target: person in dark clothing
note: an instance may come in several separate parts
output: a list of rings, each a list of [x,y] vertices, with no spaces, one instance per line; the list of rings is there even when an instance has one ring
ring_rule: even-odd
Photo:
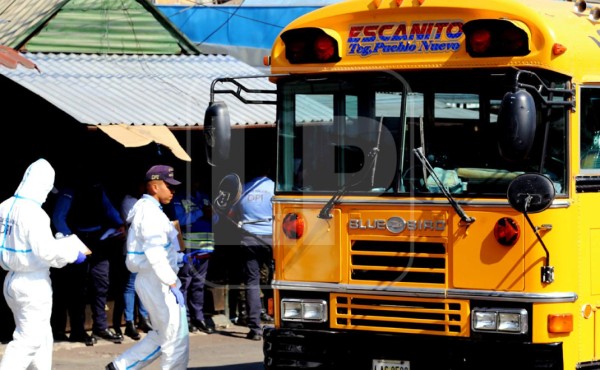
[[[110,248],[115,249],[114,245],[122,245],[125,234],[125,225],[118,211],[111,203],[102,185],[96,182],[84,180],[80,185],[70,189],[64,189],[57,199],[52,218],[57,234],[65,236],[76,234],[92,252],[87,263],[73,266],[71,274],[64,277],[69,280],[69,291],[65,297],[68,307],[69,318],[71,326],[70,341],[82,341],[87,345],[92,345],[99,338],[120,344],[123,338],[109,329],[106,310],[109,287]],[[91,340],[85,330],[86,282],[88,275],[91,286],[91,307],[93,324]],[[63,314],[57,312],[54,321],[58,331],[63,328]],[[59,295],[66,294],[60,291]]]
[[[196,179],[189,194],[175,194],[172,203],[174,211],[181,228],[184,246],[185,262],[178,272],[178,276],[182,284],[181,289],[185,299],[188,310],[188,322],[190,333],[199,330],[209,334],[214,333],[214,326],[211,321],[205,321],[204,308],[205,285],[210,256],[214,251],[214,236],[212,230],[212,215],[210,197],[200,190],[199,184]]]
[[[82,342],[91,347],[97,340],[88,335],[85,328],[86,291],[88,260],[80,264],[70,264],[60,269],[51,269],[51,277],[53,289],[53,308],[51,318],[51,324],[55,341],[61,341]],[[69,321],[70,329],[70,335],[66,336],[67,320]]]

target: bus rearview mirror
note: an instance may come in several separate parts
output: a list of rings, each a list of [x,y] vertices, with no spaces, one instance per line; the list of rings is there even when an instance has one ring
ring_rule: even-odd
[[[523,90],[517,90],[519,91],[506,93],[502,100],[498,116],[498,143],[500,154],[504,159],[514,162],[526,159],[533,145],[536,131],[536,112],[534,99],[527,91]]]
[[[227,105],[223,102],[214,102],[210,104],[205,113],[204,122],[204,130],[205,146],[207,162],[212,166],[217,166],[221,165],[229,158],[231,137],[231,125]]]

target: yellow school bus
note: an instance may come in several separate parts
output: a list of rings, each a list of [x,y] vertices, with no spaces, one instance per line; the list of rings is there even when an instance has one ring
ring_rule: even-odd
[[[277,106],[277,144],[276,187],[273,202],[274,305],[275,323],[264,331],[265,369],[504,369],[600,369],[600,113],[600,3],[541,0],[349,0],[321,8],[295,20],[280,33],[268,58]],[[212,100],[205,121],[214,152],[226,142],[215,137],[226,132],[227,107]],[[212,94],[236,92],[218,87],[235,79],[215,79]],[[213,155],[226,163],[224,151]]]

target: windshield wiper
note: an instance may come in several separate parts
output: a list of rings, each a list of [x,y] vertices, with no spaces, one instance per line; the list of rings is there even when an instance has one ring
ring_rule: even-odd
[[[383,116],[381,116],[378,127],[377,140],[376,146],[375,147],[370,154],[374,155],[373,156],[372,162],[373,162],[372,166],[371,183],[371,187],[374,187],[375,183],[376,167],[378,155],[379,154],[381,137],[383,122]]]
[[[369,160],[367,168],[365,171],[361,171],[358,173],[363,172],[362,177],[359,178],[358,181],[351,183],[348,185],[344,185],[339,188],[321,210],[317,217],[323,219],[332,219],[331,210],[333,207],[344,194],[350,189],[362,183],[369,174],[371,169],[374,171],[375,164],[379,153],[379,146],[372,148],[368,155]],[[355,177],[353,176],[349,179],[351,180]]]
[[[422,147],[413,149],[413,151],[424,167],[430,174],[444,195],[460,217],[463,222],[470,224],[474,222],[476,218],[469,217],[460,206],[453,197],[443,184],[439,178],[435,173],[433,168],[422,152]]]

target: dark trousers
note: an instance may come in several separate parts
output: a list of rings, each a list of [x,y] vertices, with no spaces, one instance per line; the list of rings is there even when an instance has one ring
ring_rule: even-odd
[[[118,281],[115,281],[113,274],[113,282],[115,286],[115,291],[112,320],[112,325],[116,332],[120,332],[120,327],[122,323],[125,310],[125,303],[124,292],[128,287],[130,274],[125,265],[125,260],[123,257],[122,261],[114,260],[113,268],[113,272],[116,272]],[[135,322],[132,318],[130,321]]]
[[[87,261],[80,264],[68,264],[61,269],[51,268],[51,276],[53,291],[53,306],[51,320],[52,329],[54,334],[65,334],[67,323],[67,315],[69,321],[71,337],[74,339],[83,337],[85,333],[85,314],[87,294],[87,274],[88,265]]]
[[[208,268],[209,258],[200,258],[198,259],[194,259],[194,263],[186,263],[179,271],[178,275],[181,282],[181,290],[187,303],[189,319],[193,320],[202,321],[204,320],[204,310],[203,310],[205,294],[205,285]]]
[[[110,283],[110,259],[114,256],[115,252],[122,253],[122,241],[116,240],[112,238],[102,241],[100,239],[102,231],[90,233],[78,233],[83,242],[92,250],[92,254],[88,257],[89,265],[90,301],[90,305],[92,316],[92,331],[101,331],[108,328],[108,322],[106,308],[108,298]]]
[[[108,298],[109,285],[109,278],[110,262],[105,256],[92,254],[90,257],[90,270],[91,298],[90,305],[93,323],[92,328],[95,331],[101,331],[108,328],[108,323],[106,310],[106,306]]]
[[[261,318],[261,311],[262,307],[261,298],[261,288],[270,290],[270,286],[261,286],[261,266],[271,263],[272,258],[272,235],[261,235],[259,240],[252,236],[243,236],[241,242],[242,256],[244,260],[244,267],[246,290],[246,301],[248,316],[248,327],[254,332],[262,335]]]
[[[220,258],[228,260],[224,267],[227,271],[227,282],[229,291],[228,298],[228,306],[230,319],[235,320],[243,319],[244,323],[246,321],[247,313],[245,291],[245,277],[244,269],[245,263],[243,260],[241,253],[241,246],[238,244],[223,246],[221,250],[219,246],[214,253],[225,250],[227,254]]]

